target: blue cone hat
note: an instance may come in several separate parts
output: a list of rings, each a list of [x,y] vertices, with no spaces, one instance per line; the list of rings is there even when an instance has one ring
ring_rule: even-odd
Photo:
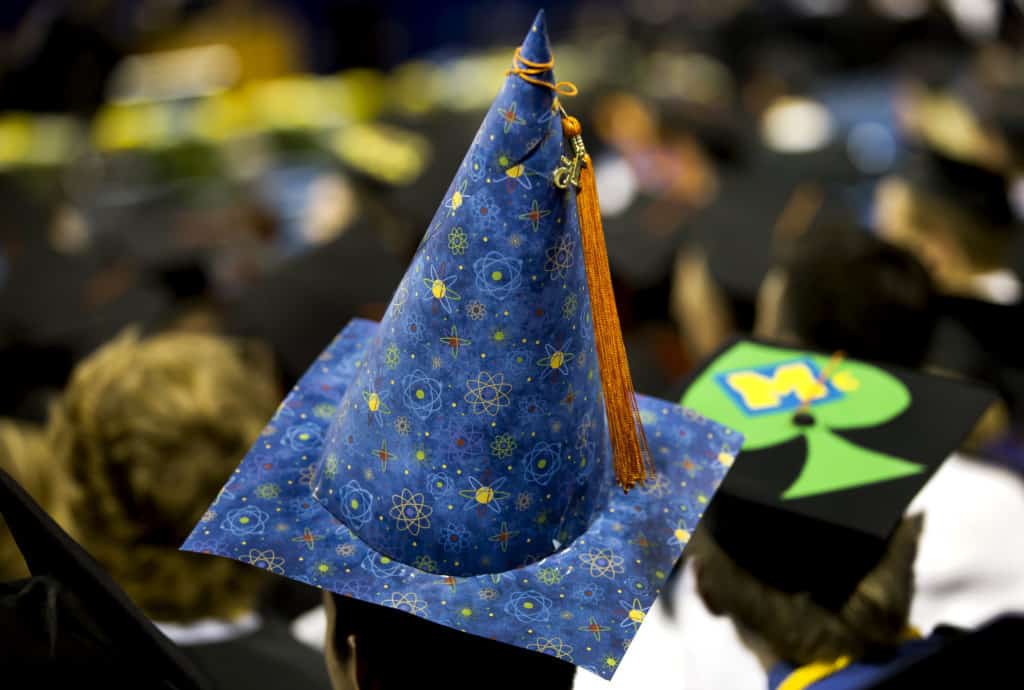
[[[295,387],[182,548],[234,558],[308,584],[394,608],[461,630],[558,657],[610,678],[740,447],[740,435],[671,403],[638,395],[638,404],[656,475],[627,494],[616,486],[574,192],[556,188],[551,178],[563,155],[570,155],[554,90],[511,74],[491,107],[380,324],[358,319],[347,325]],[[521,57],[536,64],[552,60],[542,12],[522,44]],[[550,71],[536,77],[554,83]]]

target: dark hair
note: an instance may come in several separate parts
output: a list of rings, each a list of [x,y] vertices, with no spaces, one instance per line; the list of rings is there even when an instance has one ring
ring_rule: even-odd
[[[927,271],[914,256],[877,238],[865,230],[844,225],[831,225],[817,228],[799,239],[791,246],[781,262],[786,278],[780,317],[782,328],[792,333],[806,346],[826,350],[843,350],[851,357],[890,362],[915,367],[922,363],[927,353],[934,328],[933,287]]]
[[[575,669],[573,665],[553,657],[466,633],[422,619],[400,610],[370,604],[351,597],[334,594],[332,598],[337,611],[333,640],[328,640],[341,660],[349,658],[348,635],[356,637],[357,676],[361,690],[375,690],[421,686],[442,686],[449,690],[477,690],[482,687],[492,690],[523,690],[531,687],[572,688]]]

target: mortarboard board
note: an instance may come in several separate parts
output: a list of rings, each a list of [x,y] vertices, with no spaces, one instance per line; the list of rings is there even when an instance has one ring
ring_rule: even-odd
[[[447,191],[445,181],[450,171],[458,167],[464,155],[464,142],[473,137],[479,124],[479,112],[458,112],[435,110],[416,118],[392,116],[385,121],[386,125],[400,127],[417,132],[431,143],[430,155],[425,158],[422,171],[414,183],[389,187],[386,194],[387,202],[412,229],[409,245],[412,249],[418,240],[418,230],[425,224],[430,222],[436,210],[436,200]]]
[[[1020,109],[1007,94],[1013,91],[987,83],[976,75],[968,73],[947,87],[920,91],[912,101],[908,125],[918,144],[902,162],[902,174],[917,190],[955,205],[974,219],[978,225],[1005,232],[1014,224],[1014,214],[1010,203],[1008,171],[1012,166],[1015,113]]]
[[[206,687],[206,682],[177,648],[144,615],[113,582],[100,566],[42,510],[8,473],[0,470],[0,511],[32,574],[31,578],[0,584],[0,615],[3,643],[0,647],[0,664],[11,679],[26,671],[42,686],[58,678],[107,687],[155,687],[181,690]]]
[[[0,241],[12,249],[0,298],[0,376],[5,382],[0,404],[7,415],[45,418],[45,398],[63,385],[74,361],[84,356],[131,323],[153,327],[165,319],[172,309],[169,295],[157,285],[137,278],[133,270],[124,266],[105,267],[102,256],[96,250],[81,254],[60,254],[47,240],[56,205],[48,201],[33,199],[29,187],[9,186],[0,181],[0,200],[7,201],[13,212],[0,223]]]
[[[229,308],[227,318],[229,331],[238,335],[258,338],[270,344],[277,356],[286,381],[294,383],[315,359],[321,348],[335,333],[335,325],[357,316],[369,316],[371,311],[384,310],[394,284],[402,277],[402,266],[365,220],[358,220],[339,236],[298,256],[291,257],[250,288]]]
[[[998,391],[1015,418],[1019,421],[1024,411],[1024,334],[1006,328],[1006,324],[1018,322],[1024,317],[1024,303],[1000,304],[974,298],[943,294],[936,301],[935,308],[938,318],[927,363],[943,370],[986,383]]]
[[[682,395],[682,405],[721,420],[745,434],[745,449],[708,511],[705,524],[711,534],[738,564],[769,585],[788,592],[809,592],[816,601],[830,607],[840,607],[866,573],[878,562],[908,503],[950,453],[955,450],[993,399],[989,391],[964,381],[928,375],[919,372],[738,339],[708,361]]]
[[[611,677],[742,442],[738,434],[670,403],[638,395],[634,410],[648,440],[655,474],[626,494],[614,486],[624,455],[613,451],[613,422],[624,409],[609,402],[602,363],[608,341],[622,335],[594,317],[615,304],[596,284],[582,246],[589,241],[582,227],[594,177],[584,168],[578,197],[574,192],[570,164],[581,151],[564,134],[543,13],[538,13],[510,73],[470,147],[380,324],[353,319],[300,380],[182,548],[233,558],[307,584],[408,613],[445,626],[555,657]],[[558,186],[560,171],[568,171],[568,190]]]
[[[966,159],[956,157],[943,151],[937,146],[927,144],[921,149],[911,152],[900,167],[900,173],[914,189],[934,197],[946,200],[977,220],[982,227],[990,228],[994,231],[1010,232],[1014,223],[1014,215],[1008,195],[1008,180],[1002,173]]]
[[[843,191],[855,180],[856,172],[842,145],[831,145],[809,153],[785,154],[771,151],[762,146],[753,156],[748,167],[733,170],[722,176],[721,190],[716,200],[689,221],[695,239],[705,251],[711,276],[734,306],[740,309],[740,324],[753,322],[753,306],[764,278],[777,261],[779,245],[819,225],[852,218],[855,214]]]
[[[999,89],[995,89],[991,97],[991,103],[989,116],[1010,148],[1015,161],[1019,166],[1024,160],[1024,84],[1019,83]]]

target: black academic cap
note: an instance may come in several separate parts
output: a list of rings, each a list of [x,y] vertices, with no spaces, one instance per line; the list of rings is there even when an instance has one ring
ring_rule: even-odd
[[[31,677],[36,687],[52,687],[49,683],[60,680],[93,687],[139,687],[184,690],[209,686],[180,651],[145,616],[85,551],[69,537],[9,474],[0,469],[0,511],[32,574],[29,579],[0,583],[0,666],[6,679]]]
[[[862,690],[894,690],[907,688],[972,687],[996,688],[1018,686],[1020,672],[1019,651],[1024,643],[1024,614],[1008,614],[997,618],[966,634],[955,635],[931,653],[896,665],[882,677]]]
[[[929,196],[939,198],[953,204],[978,221],[980,225],[994,229],[1008,231],[1013,227],[1014,217],[1007,192],[1008,182],[1004,174],[969,160],[954,157],[933,146],[927,145],[909,153],[900,166],[900,175],[915,189]]]
[[[952,295],[942,295],[935,300],[936,326],[927,360],[931,366],[982,382],[996,389],[1008,407],[1014,424],[1024,424],[1024,333],[1017,329],[1008,329],[1007,324],[1024,322],[1024,303],[1000,304],[974,298]]]
[[[0,319],[11,324],[12,339],[45,347],[62,347],[71,351],[77,359],[86,355],[110,339],[127,325],[138,324],[153,329],[168,316],[172,306],[167,292],[137,274],[130,265],[109,266],[96,254],[68,256],[57,253],[47,248],[35,248],[21,257],[18,264],[13,267],[0,298]]]
[[[742,567],[768,585],[787,592],[808,592],[817,603],[836,609],[844,603],[863,577],[879,562],[908,504],[948,455],[956,449],[994,398],[990,391],[962,380],[930,376],[915,371],[741,339],[726,346],[697,373],[682,395],[681,404],[744,434],[743,450],[705,515],[704,524],[721,547]]]
[[[1024,164],[1024,84],[1020,83],[1000,88],[993,88],[988,95],[990,103],[986,115],[1011,149],[1011,154],[1018,165]]]
[[[687,209],[681,204],[659,200],[640,192],[624,212],[603,220],[610,264],[616,278],[632,291],[640,291],[657,286],[670,277],[675,253],[682,239],[683,221]]]
[[[232,335],[258,339],[272,346],[287,384],[294,383],[318,355],[322,343],[330,340],[340,326],[355,317],[378,318],[386,307],[395,285],[402,277],[402,262],[386,247],[376,231],[363,219],[332,240],[284,262],[251,288],[227,310],[227,329]]]
[[[384,196],[388,204],[404,222],[404,226],[412,236],[411,247],[419,242],[423,229],[429,225],[437,209],[437,200],[446,194],[448,181],[459,167],[465,154],[464,142],[472,139],[479,125],[480,113],[476,111],[458,112],[443,110],[434,110],[417,118],[394,116],[387,119],[383,124],[411,131],[430,142],[429,152],[426,156],[422,171],[413,183],[388,187]]]
[[[719,194],[713,203],[688,221],[693,239],[706,253],[710,276],[734,306],[746,307],[751,313],[762,281],[777,260],[776,250],[787,241],[820,224],[854,220],[856,213],[855,205],[847,193],[859,176],[846,153],[845,146],[836,143],[808,153],[786,154],[771,151],[761,145],[753,154],[749,166],[728,172],[722,176]]]
[[[603,220],[610,263],[615,277],[636,292],[669,285],[676,253],[685,240],[688,226],[687,221],[696,211],[683,200],[663,198],[638,190],[627,207],[612,215],[604,213]],[[715,112],[664,99],[657,103],[658,119],[662,130],[672,136],[685,132],[693,136],[708,155],[708,164],[715,168],[720,162],[737,164],[745,151],[740,129],[729,112]],[[597,172],[600,181],[604,165],[627,165],[623,159],[605,155],[599,148],[594,158]],[[670,144],[661,149],[665,155],[674,155]],[[658,305],[651,311],[664,310],[664,305]]]

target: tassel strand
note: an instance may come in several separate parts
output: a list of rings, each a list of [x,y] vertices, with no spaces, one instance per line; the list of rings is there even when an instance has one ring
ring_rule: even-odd
[[[605,403],[616,478],[625,492],[654,474],[645,432],[641,420],[622,335],[612,284],[592,163],[582,144],[580,123],[575,117],[563,115],[563,132],[571,140],[575,156],[574,160],[563,159],[564,167],[555,173],[566,186],[578,184],[577,207],[596,344]]]

